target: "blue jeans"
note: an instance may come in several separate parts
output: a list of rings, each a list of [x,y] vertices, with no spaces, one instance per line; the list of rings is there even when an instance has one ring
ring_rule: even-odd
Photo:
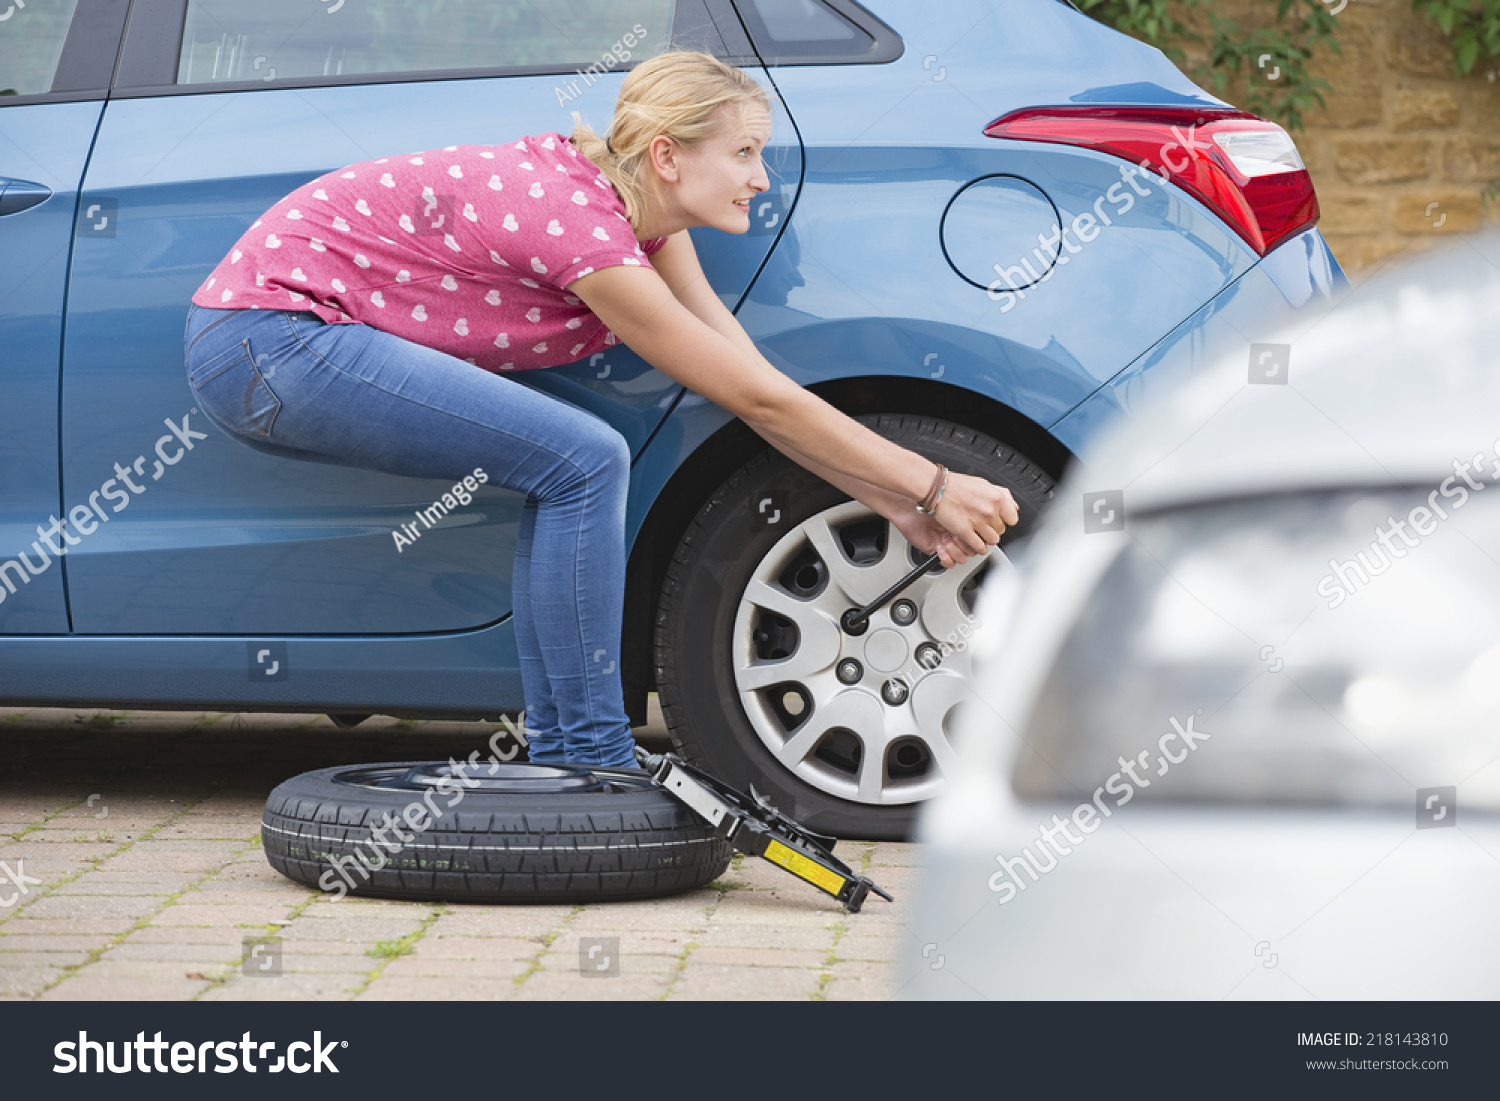
[[[589,412],[453,357],[362,324],[330,325],[308,311],[210,309],[192,305],[184,332],[188,378],[203,414],[226,434],[251,448],[283,457],[456,482],[481,466],[492,484],[527,494],[513,565],[514,624],[526,702],[531,761],[610,767],[633,766],[633,740],[624,709],[619,669],[625,557],[624,524],[630,453],[620,432]]]

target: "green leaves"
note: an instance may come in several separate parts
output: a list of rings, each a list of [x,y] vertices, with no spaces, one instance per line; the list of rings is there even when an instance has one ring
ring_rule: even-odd
[[[1500,58],[1500,0],[1413,0],[1413,11],[1430,19],[1452,39],[1453,58],[1455,75],[1462,76],[1469,74],[1481,58]]]
[[[1214,10],[1208,0],[1079,0],[1081,9],[1118,30],[1160,48],[1172,61],[1181,62],[1184,56],[1180,44],[1191,43],[1204,49],[1208,60],[1187,70],[1192,78],[1222,95],[1233,77],[1243,80],[1248,88],[1241,104],[1246,110],[1274,119],[1294,131],[1303,129],[1303,113],[1315,106],[1324,107],[1323,92],[1331,90],[1327,81],[1311,76],[1306,67],[1317,51],[1326,48],[1338,55],[1337,22],[1327,5],[1317,0],[1277,0],[1274,25],[1247,30]],[[1197,29],[1207,23],[1207,34]]]

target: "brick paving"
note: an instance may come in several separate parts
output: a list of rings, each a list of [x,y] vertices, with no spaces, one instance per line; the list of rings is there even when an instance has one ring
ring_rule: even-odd
[[[338,730],[323,716],[0,709],[0,861],[23,876],[24,893],[0,881],[0,937],[0,1000],[225,1000],[882,999],[892,996],[895,953],[914,950],[901,922],[918,852],[914,844],[841,842],[838,854],[898,897],[894,905],[872,896],[861,914],[846,914],[821,894],[759,860],[737,859],[726,874],[708,887],[665,899],[612,904],[496,906],[331,898],[278,875],[265,860],[258,840],[261,809],[272,786],[295,773],[332,764],[458,756],[483,748],[495,724],[371,719],[353,731]],[[638,734],[652,749],[666,748],[658,713]]]

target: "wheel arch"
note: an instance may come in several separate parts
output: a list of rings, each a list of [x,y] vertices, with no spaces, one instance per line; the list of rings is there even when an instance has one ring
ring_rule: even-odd
[[[626,711],[633,726],[646,723],[647,694],[655,688],[651,651],[659,593],[672,556],[690,522],[711,494],[736,470],[767,445],[742,420],[733,419],[704,441],[667,481],[652,504],[632,546],[627,563],[622,639],[622,682]],[[891,376],[856,376],[816,383],[808,388],[848,415],[891,413],[939,417],[959,423],[1013,445],[1058,480],[1074,455],[1045,428],[1015,409],[985,395],[944,383]]]

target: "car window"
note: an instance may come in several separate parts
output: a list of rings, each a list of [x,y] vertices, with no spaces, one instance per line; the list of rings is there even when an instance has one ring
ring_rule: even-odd
[[[849,41],[861,36],[863,32],[815,0],[745,0],[754,10],[770,39],[780,44],[805,42],[829,43]]]
[[[176,80],[182,84],[527,66],[586,67],[597,63],[609,71],[661,51],[669,39],[676,0],[412,0],[255,0],[189,0]]]
[[[77,0],[0,0],[0,96],[21,96],[43,94],[50,90]]]
[[[887,63],[901,57],[905,47],[895,31],[854,0],[735,0],[736,8],[761,60],[766,66]]]
[[[1089,800],[1103,787],[1102,803],[1188,801],[1412,809],[1415,793],[1460,785],[1466,807],[1500,809],[1500,499],[1467,490],[1455,475],[1434,486],[1282,495],[1205,505],[1137,519],[1061,644],[1027,722],[1011,784],[1022,798]]]

